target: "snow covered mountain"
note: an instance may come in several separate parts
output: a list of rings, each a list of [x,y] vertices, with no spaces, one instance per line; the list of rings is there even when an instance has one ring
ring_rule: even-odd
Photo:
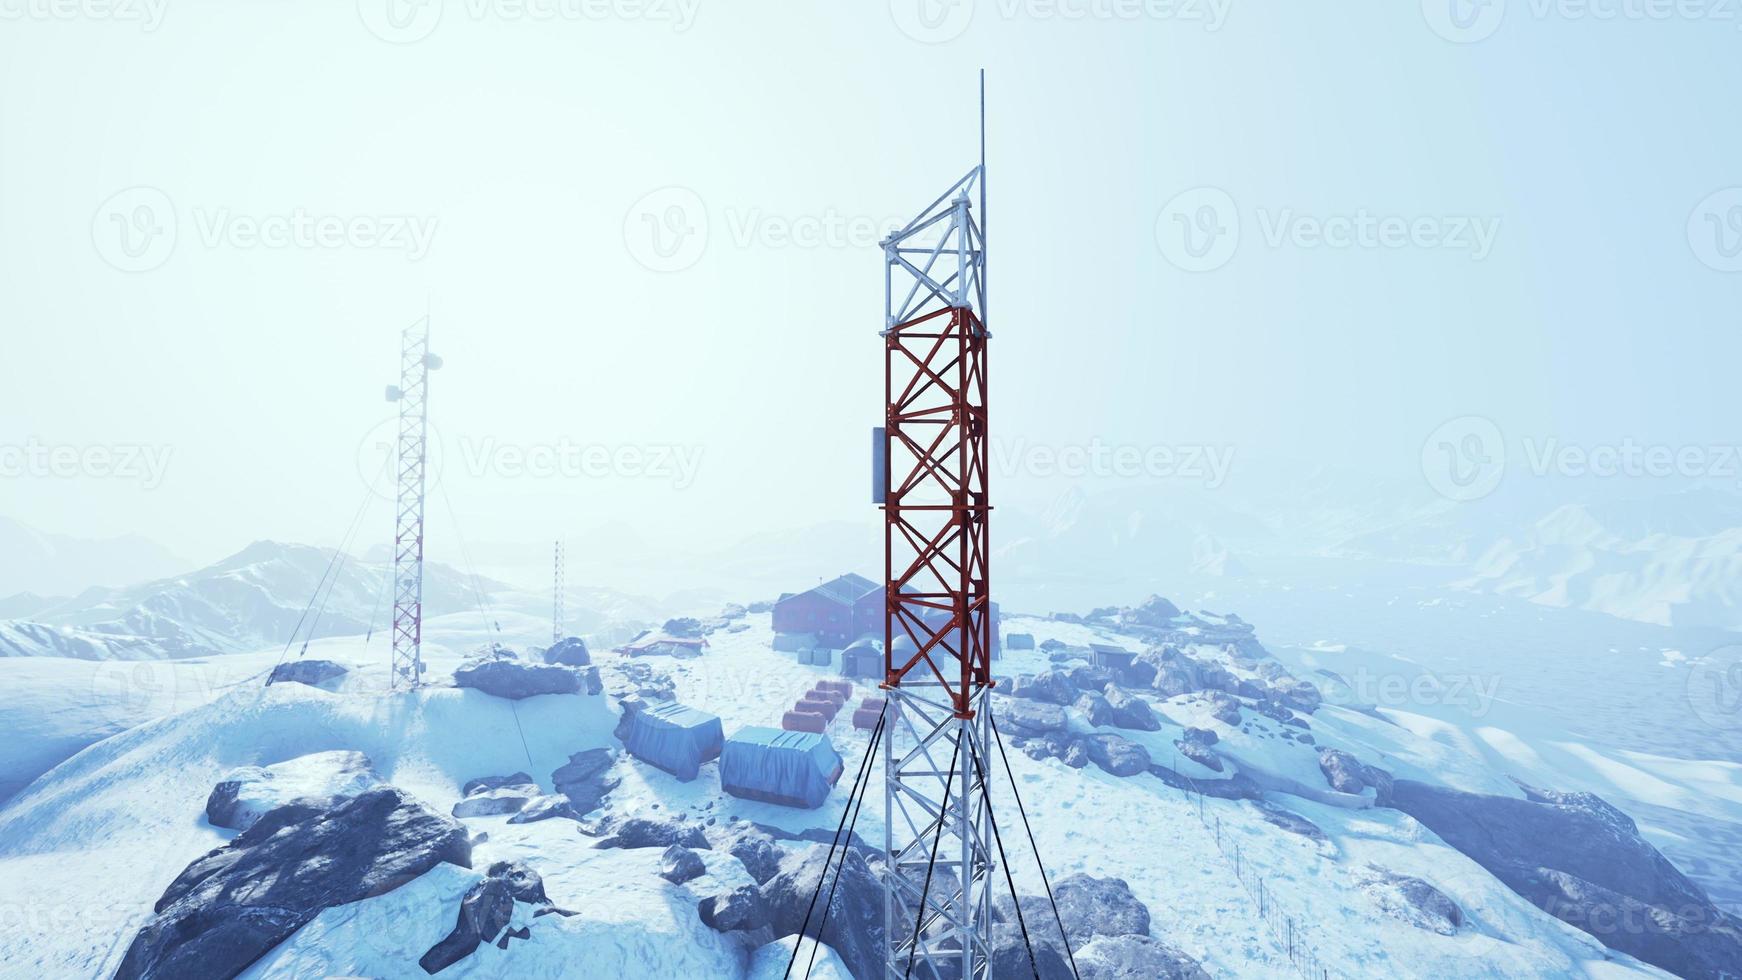
[[[391,612],[389,565],[360,561],[319,547],[261,541],[218,563],[190,573],[120,589],[90,588],[76,597],[39,606],[23,619],[0,623],[0,656],[61,656],[88,659],[146,659],[192,657],[257,650],[291,640],[361,634],[383,629]],[[437,562],[425,567],[425,611],[428,618],[469,610],[484,612],[504,601],[531,602],[547,612],[549,598],[524,599],[500,582],[474,578]],[[569,604],[573,630],[584,633],[603,626],[616,611],[600,611],[594,600],[604,598],[617,608],[627,599],[577,589]],[[308,606],[319,585],[321,598]]]
[[[1732,495],[1693,491],[1643,505],[1640,501],[1610,506],[1575,504],[1561,506],[1521,531],[1498,539],[1474,563],[1472,573],[1457,583],[1460,588],[1512,596],[1549,606],[1585,609],[1652,624],[1742,629],[1742,504]]]

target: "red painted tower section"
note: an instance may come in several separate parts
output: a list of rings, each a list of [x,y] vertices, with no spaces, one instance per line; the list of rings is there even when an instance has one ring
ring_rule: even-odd
[[[977,693],[989,684],[993,621],[990,608],[989,461],[987,402],[987,334],[979,317],[967,306],[943,306],[886,329],[885,521],[886,685],[941,685],[947,703],[959,719],[973,717]],[[895,642],[905,636],[913,647],[897,651]]]

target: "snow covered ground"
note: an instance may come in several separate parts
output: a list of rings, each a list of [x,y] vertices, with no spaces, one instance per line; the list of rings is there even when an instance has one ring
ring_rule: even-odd
[[[1191,798],[1146,774],[1126,778],[1009,753],[1048,870],[1055,879],[1075,872],[1123,878],[1152,914],[1152,932],[1198,959],[1213,976],[1276,977],[1290,970],[1256,902],[1221,850],[1238,841],[1246,872],[1263,874],[1269,902],[1302,922],[1302,939],[1335,975],[1544,977],[1658,975],[1533,907],[1400,812],[1350,807],[1327,789],[1312,751],[1257,719],[1249,732],[1221,726],[1229,760],[1264,784],[1295,789],[1270,793],[1271,801],[1319,826],[1323,841],[1281,830],[1249,803]],[[542,696],[516,703],[449,687],[395,695],[383,690],[385,649],[358,638],[323,641],[308,653],[356,667],[336,693],[299,685],[217,684],[188,703],[160,703],[169,713],[91,745],[40,778],[0,812],[0,976],[100,976],[110,972],[163,888],[188,862],[232,836],[203,819],[206,794],[234,766],[270,764],[316,751],[351,749],[367,754],[382,777],[446,813],[469,778],[528,771],[548,790],[551,773],[576,751],[613,744],[614,710],[608,697]],[[518,857],[542,874],[552,901],[580,915],[541,918],[531,941],[482,948],[443,976],[559,976],[766,977],[785,968],[778,946],[748,955],[698,922],[696,898],[746,877],[735,857],[707,854],[709,878],[674,887],[656,876],[659,850],[596,850],[569,820],[512,825],[502,816],[466,820],[489,838],[476,847],[474,865]],[[459,900],[480,872],[444,866],[393,892],[323,913],[250,970],[249,976],[422,976],[415,959],[452,928]],[[728,736],[743,725],[775,725],[787,703],[828,672],[774,652],[765,614],[739,632],[716,632],[699,660],[651,662],[671,673],[681,701],[720,714]],[[1518,794],[1489,756],[1435,730],[1392,725],[1361,711],[1328,705],[1312,718],[1315,735],[1406,776],[1484,792]],[[803,811],[723,796],[714,764],[689,784],[627,758],[615,766],[622,783],[606,803],[614,814],[724,821],[739,817],[795,831],[835,827],[845,804],[845,780],[818,811]],[[1399,919],[1364,883],[1370,865],[1425,879],[1463,908],[1468,925],[1447,937]],[[1127,733],[1164,760],[1185,725],[1212,725],[1187,698],[1155,703],[1165,722],[1158,733]],[[1012,617],[1005,628],[1068,642],[1138,643],[1078,625]],[[1033,856],[1022,834],[1005,839],[1019,891],[1041,890]],[[457,625],[428,653],[438,683],[473,638]],[[867,741],[842,714],[829,732],[852,770]],[[1023,652],[999,662],[1001,675],[1044,669],[1045,654]],[[881,796],[871,793],[859,822],[861,837],[880,837]],[[224,659],[239,680],[270,665],[263,655]],[[601,653],[609,685],[617,658]],[[1005,789],[999,812],[1015,811]]]

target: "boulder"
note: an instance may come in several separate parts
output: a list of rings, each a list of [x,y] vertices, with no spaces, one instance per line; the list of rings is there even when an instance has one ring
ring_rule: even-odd
[[[770,912],[767,903],[757,888],[749,885],[743,885],[729,892],[704,898],[698,905],[698,915],[703,924],[718,931],[727,932],[759,929],[768,924]]]
[[[1165,942],[1145,935],[1097,936],[1075,953],[1080,973],[1085,980],[1209,980],[1209,974],[1203,970],[1197,961]]]
[[[508,786],[536,786],[535,781],[527,772],[516,772],[506,776],[491,776],[477,777],[467,781],[462,787],[462,798],[481,792]]]
[[[1122,777],[1135,775],[1146,771],[1151,762],[1148,752],[1140,745],[1119,735],[1109,734],[1099,734],[1085,737],[1081,741],[1087,752],[1088,758],[1109,774]]]
[[[671,637],[688,638],[695,638],[703,635],[703,624],[695,617],[676,617],[666,620],[662,627],[662,632]]]
[[[505,950],[511,938],[530,939],[530,929],[509,930],[516,902],[538,906],[540,913],[553,912],[568,915],[572,913],[554,907],[547,896],[539,875],[520,862],[499,862],[490,866],[485,877],[474,885],[462,899],[457,923],[449,935],[419,958],[419,964],[428,974],[435,974],[468,956],[483,942],[493,942]]]
[[[672,883],[680,885],[697,878],[707,873],[705,862],[693,849],[674,844],[667,848],[661,857],[659,876]]]
[[[1243,719],[1239,703],[1233,698],[1224,694],[1216,693],[1210,695],[1208,702],[1211,714],[1216,720],[1232,727],[1239,727]]]
[[[1001,727],[1010,729],[1013,733],[1030,736],[1065,730],[1068,716],[1062,707],[1045,701],[1007,699],[999,702],[996,708],[998,721]]]
[[[579,821],[583,815],[575,810],[568,797],[563,795],[540,795],[531,799],[508,819],[508,824],[526,824],[554,818],[561,818]]]
[[[1097,936],[1148,935],[1150,915],[1146,906],[1133,895],[1125,881],[1117,878],[1099,878],[1074,873],[1053,883],[1053,896],[1057,903],[1059,919],[1073,949],[1080,949]],[[1023,895],[1020,907],[1033,939],[1051,932],[1053,941],[1057,941],[1058,934],[1051,906],[1045,896]],[[994,898],[993,916],[996,921],[1012,924],[1016,922],[1015,910],[1007,893]],[[1037,930],[1036,923],[1045,924]]]
[[[578,637],[565,637],[542,652],[543,663],[573,667],[586,667],[592,664],[589,650],[584,640]]]
[[[771,835],[753,825],[736,824],[727,829],[714,831],[708,835],[713,849],[736,856],[759,886],[779,873],[781,862],[787,853]]]
[[[556,791],[567,798],[574,812],[583,816],[600,806],[606,796],[620,784],[620,779],[609,772],[617,759],[612,749],[601,747],[572,754],[567,763],[552,773],[552,783]]]
[[[450,812],[457,818],[472,818],[517,813],[542,794],[538,787],[525,772],[503,777],[483,777],[469,781],[464,788],[465,796],[455,804]]]
[[[1077,696],[1077,689],[1063,670],[1050,669],[1035,675],[1019,675],[1013,679],[1009,693],[1011,697],[1037,700],[1062,706],[1072,705]]]
[[[230,842],[194,861],[173,881],[131,943],[115,975],[122,980],[156,977],[232,977],[326,909],[387,893],[444,862],[469,868],[472,854],[464,826],[432,810],[393,786],[382,786],[323,810],[294,804],[268,813]]]
[[[1075,976],[1069,961],[1057,942],[1056,936],[1049,942],[1042,929],[1037,936],[1037,925],[1029,922],[1031,950],[1017,929],[1005,928],[994,931],[994,943],[990,960],[990,976],[996,978],[1021,978],[1038,976],[1042,980],[1074,980]],[[1024,905],[1024,916],[1029,913]]]
[[[838,853],[839,880],[832,866],[829,879],[832,893],[825,889],[825,899],[831,894],[820,938],[833,949],[855,977],[868,978],[884,976],[883,883],[879,873],[858,849],[850,848]],[[761,886],[760,895],[767,909],[767,921],[776,939],[798,934],[822,876],[828,846],[819,844],[788,856],[782,863],[780,873]],[[825,909],[819,899],[806,934],[814,936]]]
[[[1124,621],[1134,625],[1155,628],[1165,628],[1171,625],[1171,621],[1181,613],[1178,607],[1168,600],[1158,595],[1152,595],[1137,606],[1124,611],[1122,617]]]
[[[1214,730],[1192,727],[1187,727],[1184,731],[1184,740],[1207,746],[1213,746],[1219,742],[1219,736]]]
[[[1322,704],[1323,698],[1318,688],[1309,682],[1290,677],[1272,682],[1272,689],[1275,696],[1290,708],[1308,714],[1314,713]]]
[[[1092,693],[1085,693],[1079,697],[1074,706],[1076,711],[1083,715],[1090,726],[1111,726],[1114,722],[1114,711],[1111,705],[1103,695]]]
[[[1187,739],[1180,739],[1173,742],[1182,756],[1193,761],[1206,768],[1219,773],[1224,771],[1224,764],[1219,755],[1209,746],[1200,742]]]
[[[1369,864],[1355,878],[1365,892],[1373,898],[1383,911],[1417,928],[1447,936],[1456,935],[1464,920],[1462,910],[1452,899],[1426,881]]]
[[[349,672],[348,668],[333,661],[321,660],[298,660],[293,662],[278,664],[271,673],[267,681],[267,685],[289,682],[301,683],[310,686],[321,687]]]
[[[1361,794],[1368,788],[1374,789],[1377,803],[1384,807],[1389,801],[1394,780],[1390,773],[1382,769],[1364,764],[1343,750],[1328,748],[1319,748],[1319,764],[1329,786],[1339,792]]]
[[[1128,692],[1114,684],[1108,684],[1105,689],[1105,699],[1112,713],[1112,724],[1117,727],[1133,730],[1148,731],[1156,731],[1160,729],[1160,724],[1149,704],[1144,700]]]
[[[582,691],[582,675],[574,668],[550,664],[536,664],[521,660],[504,648],[496,647],[485,654],[467,661],[454,671],[455,686],[463,688],[472,688],[493,696],[514,700],[549,694],[574,694]]]
[[[1114,670],[1108,667],[1096,665],[1087,665],[1074,668],[1067,673],[1072,685],[1080,690],[1097,692],[1103,690],[1107,685],[1115,682],[1117,678]]]
[[[1394,782],[1389,805],[1410,815],[1531,903],[1615,949],[1684,978],[1720,978],[1742,963],[1742,920],[1716,907],[1702,890],[1642,838],[1630,818],[1592,794],[1566,794],[1527,789],[1525,799],[1469,793],[1401,779]]]
[[[245,831],[266,813],[295,801],[317,810],[325,809],[382,784],[369,759],[360,751],[339,750],[313,753],[263,767],[250,766],[233,769],[212,790],[206,804],[207,819],[214,826]]]
[[[709,844],[701,826],[637,817],[610,822],[608,835],[594,844],[596,849],[621,848],[629,849],[653,847],[667,848],[675,844],[695,849],[709,849]]]

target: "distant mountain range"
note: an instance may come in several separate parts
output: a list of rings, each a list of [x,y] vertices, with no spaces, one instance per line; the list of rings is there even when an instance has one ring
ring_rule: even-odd
[[[1648,510],[1635,506],[1606,507],[1571,504],[1559,507],[1525,529],[1494,542],[1474,564],[1474,573],[1456,584],[1462,588],[1518,597],[1544,605],[1591,610],[1633,620],[1664,625],[1742,629],[1742,514],[1729,514],[1716,521],[1713,503],[1726,510],[1735,502],[1687,492]]]
[[[226,559],[196,571],[118,589],[90,588],[67,600],[21,595],[0,602],[11,618],[0,622],[0,656],[59,656],[86,659],[166,659],[253,651],[298,639],[353,635],[386,628],[392,614],[388,565],[335,555],[334,550],[303,545],[261,541]],[[498,581],[472,578],[444,564],[425,565],[424,610],[426,618],[468,611],[485,617],[498,607],[549,616],[549,596],[526,595]],[[655,613],[632,597],[576,588],[568,593],[567,626],[578,633],[593,631],[624,617],[651,618]],[[331,566],[332,574],[311,609],[310,600]]]
[[[93,586],[120,587],[170,575],[187,568],[189,563],[154,542],[135,535],[98,539],[86,539],[39,531],[13,520],[0,517],[0,554],[6,557],[0,564],[0,597],[30,592],[33,596],[68,596]],[[29,604],[0,599],[0,617],[28,614],[20,611]]]

